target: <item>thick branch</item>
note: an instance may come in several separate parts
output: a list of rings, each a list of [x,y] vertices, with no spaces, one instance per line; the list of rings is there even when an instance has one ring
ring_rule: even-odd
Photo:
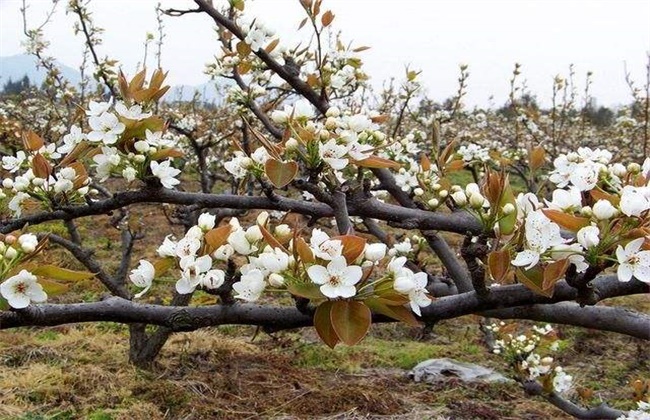
[[[596,407],[588,409],[583,408],[562,397],[562,396],[555,392],[548,393],[544,391],[543,386],[536,382],[530,382],[524,383],[524,390],[531,395],[540,395],[556,407],[570,415],[580,419],[615,419],[622,416],[625,412],[610,408],[604,403]]]
[[[485,316],[503,319],[526,319],[544,322],[571,325],[600,330],[615,332],[643,339],[650,340],[650,316],[645,314],[622,308],[602,306],[594,306],[584,307],[572,302],[563,302],[550,305],[528,305],[488,311],[481,313]]]
[[[273,330],[297,328],[312,325],[312,318],[291,307],[266,306],[250,304],[243,304],[228,306],[219,305],[196,307],[183,307],[142,304],[117,297],[94,303],[32,305],[22,310],[0,312],[0,329],[24,326],[38,326],[57,325],[75,322],[88,322],[107,321],[161,325],[176,331],[194,330],[202,327],[229,324],[258,325]],[[577,295],[576,290],[565,283],[560,281],[556,287],[554,296],[549,298],[535,294],[523,285],[504,286],[495,289],[485,298],[479,298],[475,292],[470,292],[438,299],[429,306],[422,309],[422,319],[427,322],[434,322],[492,309],[534,304],[548,304],[575,299]],[[600,299],[647,292],[649,287],[644,283],[635,280],[627,283],[619,282],[616,276],[604,276],[594,281],[594,286]],[[376,321],[383,322],[390,321],[383,317],[376,317]]]
[[[67,206],[57,210],[39,213],[12,220],[0,221],[0,233],[8,233],[22,228],[28,224],[33,225],[55,220],[70,220],[87,216],[105,214],[117,209],[136,203],[161,203],[193,205],[199,208],[262,209],[290,211],[319,218],[335,216],[333,209],[326,204],[309,202],[278,196],[272,200],[266,197],[246,196],[223,194],[209,194],[181,192],[160,188],[144,188],[140,190],[117,193],[111,198],[94,202],[88,205],[78,206]],[[380,202],[374,199],[369,199],[359,202],[348,203],[349,214],[353,216],[369,217],[421,229],[433,229],[460,233],[480,231],[481,226],[471,215],[461,212],[449,214],[406,208]]]

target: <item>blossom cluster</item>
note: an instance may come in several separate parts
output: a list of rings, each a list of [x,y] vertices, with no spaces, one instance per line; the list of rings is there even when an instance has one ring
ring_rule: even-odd
[[[485,327],[498,337],[494,345],[493,352],[502,356],[512,365],[519,379],[525,381],[540,381],[547,386],[547,391],[553,390],[562,394],[571,388],[572,376],[567,374],[555,361],[553,357],[540,355],[538,350],[543,342],[550,343],[547,348],[552,351],[557,351],[560,342],[554,339],[552,327],[547,324],[542,327],[535,326],[525,333],[515,335],[511,325],[500,322]]]
[[[19,309],[27,307],[32,302],[40,303],[46,301],[47,295],[40,284],[37,281],[37,277],[27,270],[23,269],[15,274],[21,262],[28,256],[36,251],[39,245],[37,237],[34,234],[26,233],[17,237],[13,235],[6,235],[0,242],[0,280],[4,280],[0,285],[0,294],[12,308]]]
[[[175,287],[178,293],[187,294],[197,289],[216,290],[227,280],[231,280],[235,298],[249,302],[257,301],[265,290],[277,291],[286,290],[293,293],[296,285],[306,285],[314,288],[316,295],[310,295],[317,300],[336,299],[356,299],[363,300],[373,295],[377,285],[389,283],[392,290],[405,297],[398,304],[408,304],[415,313],[420,315],[420,308],[430,305],[431,300],[426,289],[428,278],[425,272],[416,273],[406,267],[407,257],[398,255],[410,252],[411,247],[410,240],[399,243],[389,250],[384,243],[367,244],[362,238],[346,236],[331,237],[323,230],[314,228],[308,243],[296,236],[288,225],[281,224],[271,227],[268,213],[264,212],[257,217],[257,223],[245,229],[240,224],[236,217],[223,226],[215,226],[215,216],[205,213],[200,216],[197,225],[189,229],[183,238],[176,240],[168,236],[157,250],[159,256],[170,262],[181,271]],[[142,289],[135,297],[140,297],[151,287],[157,274],[155,265],[146,260],[141,260],[138,267],[131,271],[129,278],[133,284]],[[246,261],[235,270],[228,265],[241,262],[242,258]],[[373,272],[381,275],[377,278],[372,278]],[[385,266],[385,270],[378,270],[379,265]],[[360,246],[359,251],[350,252]]]

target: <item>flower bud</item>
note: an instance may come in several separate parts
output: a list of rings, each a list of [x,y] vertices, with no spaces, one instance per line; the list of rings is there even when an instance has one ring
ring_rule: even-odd
[[[505,215],[509,215],[516,211],[516,210],[515,206],[511,203],[508,203],[504,205],[502,209],[502,213]]]
[[[17,251],[16,249],[12,247],[8,247],[5,252],[5,258],[9,259],[10,260],[14,259],[17,255]]]
[[[422,196],[424,194],[424,190],[423,189],[418,187],[414,189],[414,195],[417,196]]]
[[[283,276],[279,274],[275,273],[271,273],[268,278],[268,281],[271,286],[276,287],[282,287],[284,284],[285,280]]]
[[[5,178],[2,183],[3,187],[7,189],[11,189],[12,188],[14,184],[13,180],[9,178]]]
[[[592,210],[593,215],[599,220],[606,220],[611,218],[615,216],[619,212],[608,200],[600,199],[593,205]]]
[[[254,165],[254,161],[249,157],[244,157],[241,161],[240,166],[245,169],[248,169]]]
[[[331,106],[326,112],[326,116],[328,117],[332,117],[336,118],[340,116],[341,112],[339,108],[334,106]]]
[[[451,196],[453,200],[459,207],[464,207],[467,203],[467,197],[465,193],[461,190],[455,192],[451,194]]]
[[[439,206],[439,204],[440,204],[438,199],[432,198],[427,203],[430,207],[435,208]]]
[[[627,171],[633,174],[635,174],[641,171],[641,166],[637,163],[634,162],[627,165]]]
[[[216,215],[213,215],[209,213],[203,213],[199,216],[198,221],[198,225],[201,229],[201,230],[206,232],[214,228],[215,227]]]
[[[469,203],[471,207],[477,209],[482,207],[485,200],[485,198],[479,193],[475,193],[470,195],[469,199]]]
[[[256,223],[259,225],[264,226],[266,225],[269,219],[269,214],[267,211],[263,211],[257,216],[256,221]]]
[[[297,149],[299,146],[299,142],[294,138],[290,138],[286,141],[285,146],[285,147],[287,151],[291,151]]]
[[[281,224],[277,226],[276,226],[274,231],[275,235],[281,238],[286,238],[292,235],[292,232],[290,227],[286,224]]]
[[[446,198],[448,195],[449,194],[447,190],[443,189],[438,192],[439,197],[444,198]]]
[[[370,261],[376,262],[382,259],[386,256],[387,248],[386,244],[380,243],[374,243],[366,246],[365,253],[365,258]]]

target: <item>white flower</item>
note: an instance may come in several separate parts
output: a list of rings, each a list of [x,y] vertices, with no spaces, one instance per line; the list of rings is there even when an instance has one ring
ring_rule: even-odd
[[[161,183],[165,188],[172,189],[176,185],[177,185],[181,182],[175,178],[181,171],[170,166],[171,164],[171,158],[161,163],[154,161],[150,161],[150,167],[153,175],[159,178]]]
[[[22,213],[22,202],[30,198],[29,194],[22,192],[17,192],[8,204],[9,211],[11,210],[15,217],[20,217]]]
[[[648,188],[639,187],[625,186],[622,191],[620,202],[620,208],[623,213],[628,216],[639,216],[646,210],[650,209],[650,201],[648,198]]]
[[[141,106],[136,104],[127,109],[126,105],[122,101],[118,101],[115,106],[115,110],[119,113],[118,114],[125,118],[133,120],[140,120],[145,119],[151,116],[152,112],[144,113],[143,114]]]
[[[134,296],[135,298],[139,298],[147,292],[151,286],[155,275],[155,269],[153,265],[149,262],[145,260],[140,260],[138,268],[132,270],[129,276],[130,281],[135,285],[144,289]]]
[[[161,257],[176,257],[176,249],[177,243],[171,239],[171,235],[167,235],[162,244],[157,250],[158,255]]]
[[[432,301],[427,294],[426,286],[428,281],[427,274],[423,272],[414,273],[409,269],[403,268],[397,273],[393,287],[398,293],[409,295],[409,303],[413,312],[420,316],[421,316],[420,307],[425,307],[431,304]]]
[[[341,297],[346,298],[353,297],[356,293],[356,288],[353,286],[360,281],[362,276],[362,269],[358,266],[347,266],[345,257],[341,256],[337,256],[330,261],[326,268],[322,266],[316,265],[309,267],[307,271],[309,278],[316,284],[321,285],[320,290],[326,297],[333,298]]]
[[[209,213],[203,213],[199,216],[198,221],[198,226],[204,231],[208,231],[214,228],[215,227],[216,215],[213,215]]]
[[[2,168],[12,173],[17,171],[25,161],[27,158],[25,153],[22,150],[17,152],[15,157],[13,156],[6,156],[2,157]]]
[[[327,143],[323,144],[319,144],[319,155],[328,165],[337,170],[341,170],[345,168],[348,164],[348,159],[342,157],[347,154],[348,150],[346,146],[337,144],[335,139],[330,139]]]
[[[112,98],[107,102],[99,102],[91,101],[89,104],[89,108],[86,112],[86,115],[91,117],[95,116],[99,116],[103,114],[108,111],[112,104],[113,98]]]
[[[234,248],[229,244],[225,244],[216,249],[212,255],[214,259],[222,261],[226,261],[232,256],[234,252]]]
[[[47,296],[42,287],[37,281],[37,277],[26,270],[22,270],[19,274],[11,277],[3,282],[0,286],[0,293],[7,301],[10,306],[14,308],[19,309],[27,307],[31,301],[39,303],[46,301]]]
[[[310,102],[306,99],[302,99],[297,101],[293,105],[293,109],[292,113],[294,119],[300,119],[305,120],[310,119],[314,117],[314,111],[312,106]]]
[[[333,258],[341,255],[343,248],[341,240],[331,239],[326,233],[319,229],[313,229],[310,241],[310,246],[316,257],[327,260],[332,260]]]
[[[221,270],[215,269],[213,270],[209,270],[202,278],[200,284],[204,287],[208,289],[218,289],[224,283],[225,279],[225,273]]]
[[[600,199],[592,207],[592,214],[599,220],[606,220],[611,218],[615,216],[618,212],[618,211],[608,200]]]
[[[563,371],[559,371],[554,375],[553,380],[553,387],[556,392],[561,393],[565,392],[570,389],[572,381],[572,376],[567,374]]]
[[[245,177],[249,166],[247,162],[251,160],[243,152],[237,151],[234,155],[233,159],[224,163],[224,168],[236,178],[234,179],[239,179]]]
[[[242,272],[241,280],[233,284],[233,290],[237,292],[236,298],[251,302],[258,300],[267,285],[264,281],[264,275],[260,269],[251,269],[244,273]]]
[[[598,227],[594,226],[586,226],[578,231],[576,236],[578,241],[581,246],[587,249],[594,247],[598,245],[600,241],[599,234],[600,232]]]
[[[165,252],[169,252],[173,248],[177,257],[182,258],[189,256],[196,256],[196,254],[201,247],[201,243],[200,239],[187,235],[178,242],[179,243],[172,245],[170,242],[165,248]],[[167,240],[167,238],[163,244],[165,247]]]
[[[137,174],[137,170],[130,166],[125,168],[122,172],[122,176],[124,177],[127,182],[131,182],[136,179]]]
[[[38,243],[38,238],[33,234],[23,234],[18,238],[18,242],[22,249],[24,253],[29,253],[34,252]]]
[[[66,154],[72,151],[76,145],[85,139],[86,135],[82,131],[80,127],[74,125],[70,128],[70,132],[63,137],[63,144],[57,148],[57,152],[61,154]]]
[[[554,246],[563,244],[565,242],[560,235],[560,227],[547,218],[540,209],[528,214],[525,223],[525,232],[527,248],[517,254],[516,258],[511,263],[516,266],[526,266],[526,270],[530,269],[538,263],[541,256],[545,251]]]
[[[210,269],[212,265],[212,261],[210,256],[206,255],[196,258],[191,255],[181,258],[179,264],[182,271],[180,279],[176,283],[176,291],[180,294],[188,294],[193,292],[198,285],[202,284],[204,276]]]
[[[88,122],[92,130],[87,136],[87,139],[92,142],[101,142],[106,145],[111,145],[117,142],[118,135],[125,131],[125,125],[119,121],[117,117],[114,114],[106,112],[98,116],[93,116],[89,118]]]
[[[256,251],[257,251],[257,247],[253,246],[248,240],[246,235],[246,231],[240,228],[230,233],[227,241],[232,247],[236,252],[242,255],[248,255]]]
[[[258,262],[267,272],[272,273],[279,273],[286,270],[289,265],[289,255],[285,254],[280,248],[276,248],[271,252],[264,252],[258,256]]]
[[[365,144],[361,144],[357,142],[352,143],[348,144],[348,155],[353,159],[357,161],[361,161],[370,157],[374,149],[374,147],[370,145]]]
[[[650,283],[650,251],[640,251],[640,250],[646,238],[638,238],[628,243],[624,248],[620,245],[617,247],[616,254],[619,264],[617,271],[619,281],[626,282],[630,281],[633,276],[639,280],[646,283]]]
[[[545,200],[548,207],[551,209],[568,212],[579,210],[582,206],[582,200],[581,191],[577,187],[573,187],[568,190],[564,190],[558,189],[553,191],[552,197],[552,201]]]
[[[387,248],[386,244],[380,243],[375,243],[373,244],[368,244],[365,249],[365,259],[374,262],[376,262],[382,259],[386,256]]]

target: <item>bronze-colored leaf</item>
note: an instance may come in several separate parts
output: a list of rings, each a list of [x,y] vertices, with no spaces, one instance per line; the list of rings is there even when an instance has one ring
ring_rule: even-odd
[[[542,209],[542,211],[548,218],[562,227],[573,232],[577,232],[582,228],[590,224],[590,219],[588,218],[571,215],[557,210],[549,209]]]
[[[543,296],[551,298],[553,294],[553,287],[549,289],[543,289],[544,278],[542,269],[538,266],[528,270],[516,269],[516,278],[523,284],[534,292]]]
[[[294,161],[283,162],[270,157],[265,164],[265,172],[272,184],[278,188],[282,188],[289,184],[296,176],[298,172],[298,164]]]
[[[36,177],[44,179],[48,179],[52,172],[52,167],[49,162],[44,156],[39,153],[36,153],[32,160],[31,164],[33,172]]]
[[[324,28],[330,25],[334,19],[335,15],[329,10],[328,9],[321,17],[321,22]]]
[[[559,280],[563,278],[569,266],[569,259],[563,259],[550,263],[544,268],[543,277],[542,289],[547,290],[554,288],[554,286]]]
[[[411,326],[417,327],[421,325],[419,321],[415,317],[412,311],[403,306],[389,305],[376,298],[367,298],[364,302],[372,311],[386,316],[393,319],[404,322]]]
[[[529,157],[530,164],[530,168],[534,171],[542,167],[545,163],[545,159],[546,153],[543,147],[540,145],[531,150]]]
[[[506,276],[510,268],[510,254],[507,250],[503,249],[504,250],[496,250],[489,253],[487,259],[487,263],[490,274],[495,281],[499,283],[502,283]]]
[[[361,237],[353,235],[343,235],[330,238],[330,240],[340,240],[343,247],[342,254],[346,259],[347,263],[350,264],[354,263],[357,259],[364,251],[367,240]]]
[[[353,162],[359,166],[363,167],[372,168],[388,168],[399,169],[401,166],[401,164],[397,162],[388,159],[373,155],[365,159],[358,161]]]
[[[44,145],[44,141],[39,135],[34,132],[30,130],[31,131],[26,131],[22,133],[22,137],[23,143],[25,150],[32,152],[36,152],[41,149]]]
[[[206,253],[210,254],[215,251],[221,246],[225,244],[232,229],[231,224],[227,224],[210,230],[204,235],[204,239],[206,246]]]
[[[333,327],[331,319],[331,311],[334,301],[326,301],[317,307],[313,319],[315,328],[319,336],[328,347],[333,348],[341,341],[338,336]]]
[[[370,309],[364,303],[357,301],[340,300],[338,301],[333,301],[330,311],[330,317],[332,328],[340,340],[344,343],[351,346],[356,344],[362,340],[369,330],[372,319],[372,315]]]

